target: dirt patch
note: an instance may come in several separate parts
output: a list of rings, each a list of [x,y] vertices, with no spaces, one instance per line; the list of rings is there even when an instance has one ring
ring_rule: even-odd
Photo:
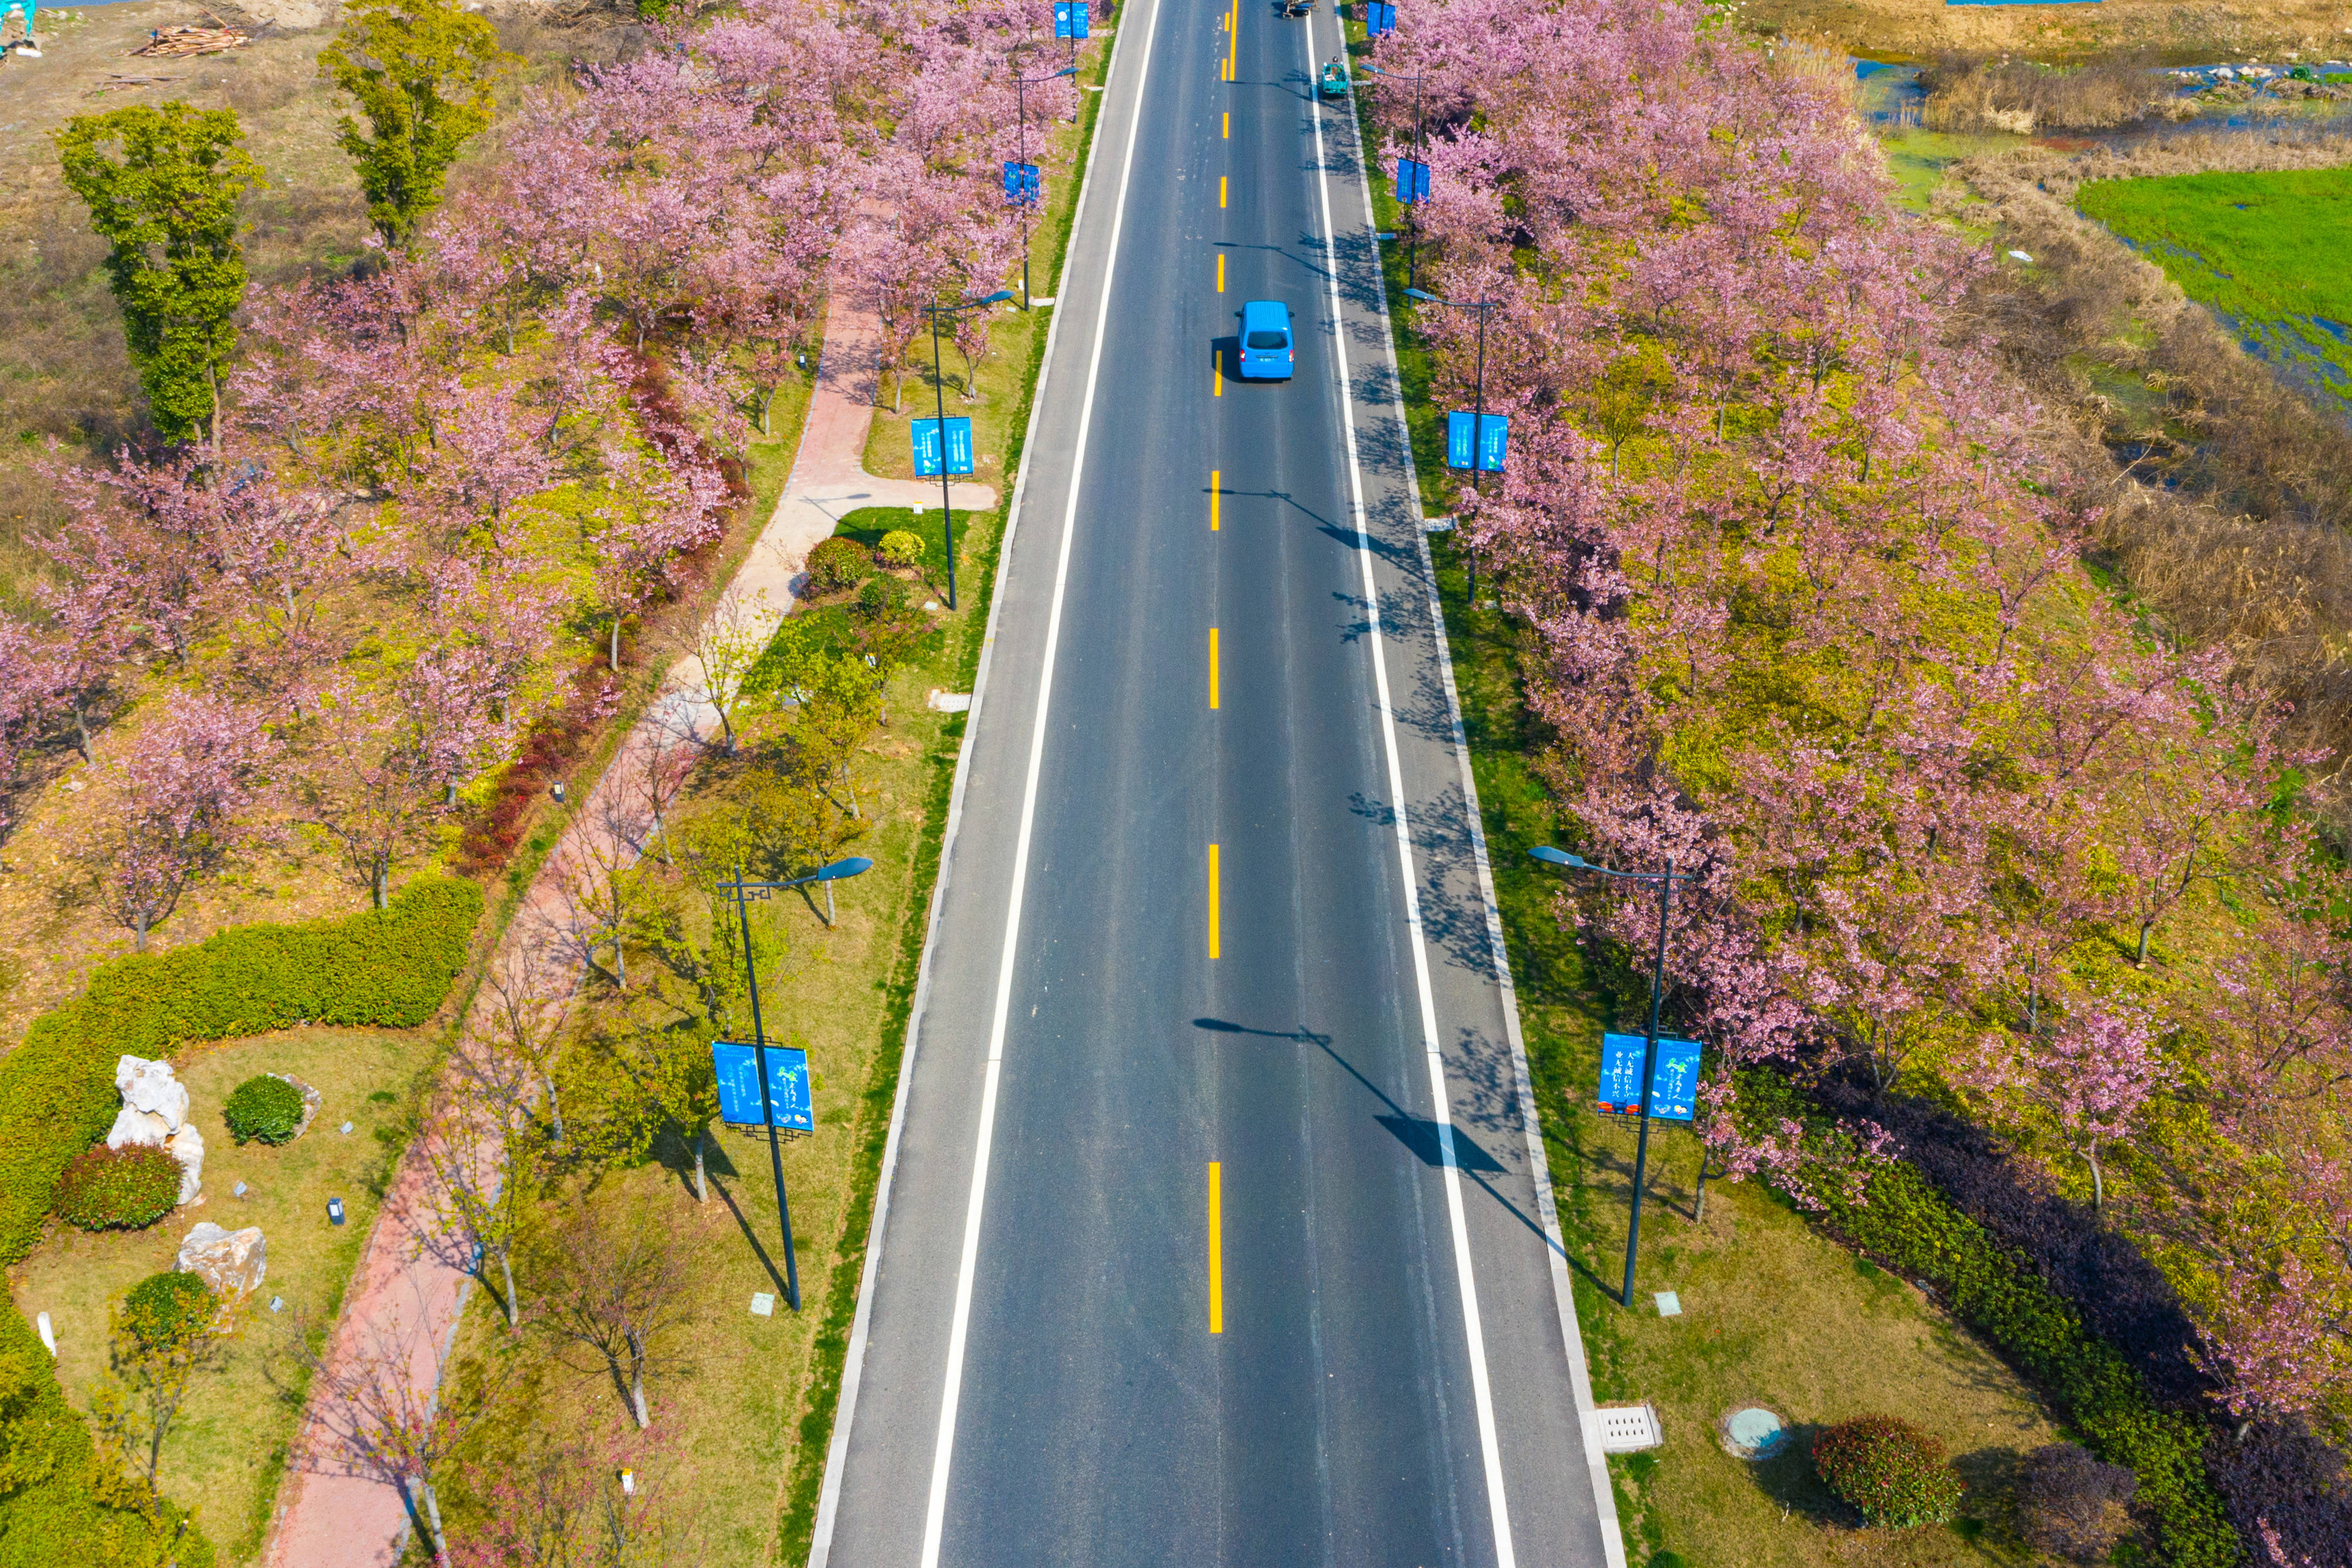
[[[2105,0],[2101,5],[1947,5],[1944,0],[1750,0],[1741,12],[1745,24],[1763,31],[1825,38],[1856,52],[1927,58],[1948,52],[2008,52],[2046,59],[2074,59],[2116,48],[2152,48],[2166,64],[2185,64],[2301,52],[2342,58],[2352,54],[2352,6],[2336,0],[2220,0],[2217,4],[2172,0]]]

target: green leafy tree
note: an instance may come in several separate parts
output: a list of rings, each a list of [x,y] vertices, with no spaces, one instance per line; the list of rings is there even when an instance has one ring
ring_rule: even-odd
[[[89,206],[94,228],[111,246],[106,264],[110,287],[124,318],[127,342],[158,431],[173,441],[189,441],[209,430],[217,446],[218,373],[236,342],[232,320],[248,282],[235,215],[237,196],[262,183],[261,167],[238,147],[244,134],[233,111],[196,111],[182,101],[71,118],[54,132],[67,184]]]
[[[515,61],[499,48],[491,22],[438,0],[355,0],[335,41],[320,57],[320,73],[357,100],[368,128],[348,115],[340,120],[338,143],[355,163],[372,222],[387,246],[406,246],[440,196],[446,172],[467,141],[489,125],[495,88]]]
[[[91,1396],[93,1420],[127,1472],[143,1477],[149,1497],[153,1497],[163,1444],[200,1372],[217,1364],[229,1327],[229,1312],[199,1277],[184,1271],[153,1276],[134,1289],[111,1313],[111,1379],[98,1385]]]

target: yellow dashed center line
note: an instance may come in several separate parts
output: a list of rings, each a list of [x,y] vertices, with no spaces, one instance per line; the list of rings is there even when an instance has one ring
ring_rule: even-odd
[[[1213,627],[1209,631],[1209,667],[1208,680],[1209,707],[1215,711],[1220,706],[1220,651],[1218,628]]]
[[[1225,259],[1223,253],[1220,253],[1217,257],[1216,278],[1216,291],[1224,292]]]
[[[1221,1165],[1217,1161],[1207,1164],[1207,1242],[1209,1333],[1221,1335],[1223,1327],[1221,1223]]]
[[[1220,957],[1221,945],[1219,902],[1219,846],[1213,842],[1208,845],[1208,863],[1207,946],[1209,959],[1214,960]]]
[[[1220,209],[1225,208],[1227,204],[1228,190],[1228,179],[1224,176],[1220,176]]]
[[[1220,471],[1213,471],[1211,481],[1210,523],[1212,531],[1219,531],[1220,522]]]
[[[1223,117],[1223,137],[1230,140],[1230,111],[1224,111]]]

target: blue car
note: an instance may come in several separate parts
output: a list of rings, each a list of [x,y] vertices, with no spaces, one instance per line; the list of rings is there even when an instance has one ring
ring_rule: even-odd
[[[1243,379],[1286,380],[1292,376],[1296,355],[1290,315],[1286,306],[1280,301],[1258,300],[1244,303],[1242,314],[1240,374]]]

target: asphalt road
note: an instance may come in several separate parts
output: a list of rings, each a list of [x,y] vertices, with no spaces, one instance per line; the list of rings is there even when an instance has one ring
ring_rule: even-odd
[[[1329,8],[1304,22],[1247,0],[1129,0],[1071,253],[971,732],[812,1562],[839,1565],[1622,1563],[1594,1479],[1583,1375],[1515,1051],[1399,432],[1349,106],[1318,104],[1313,69],[1340,47]],[[1285,300],[1297,325],[1297,374],[1286,384],[1232,381],[1242,302]]]

